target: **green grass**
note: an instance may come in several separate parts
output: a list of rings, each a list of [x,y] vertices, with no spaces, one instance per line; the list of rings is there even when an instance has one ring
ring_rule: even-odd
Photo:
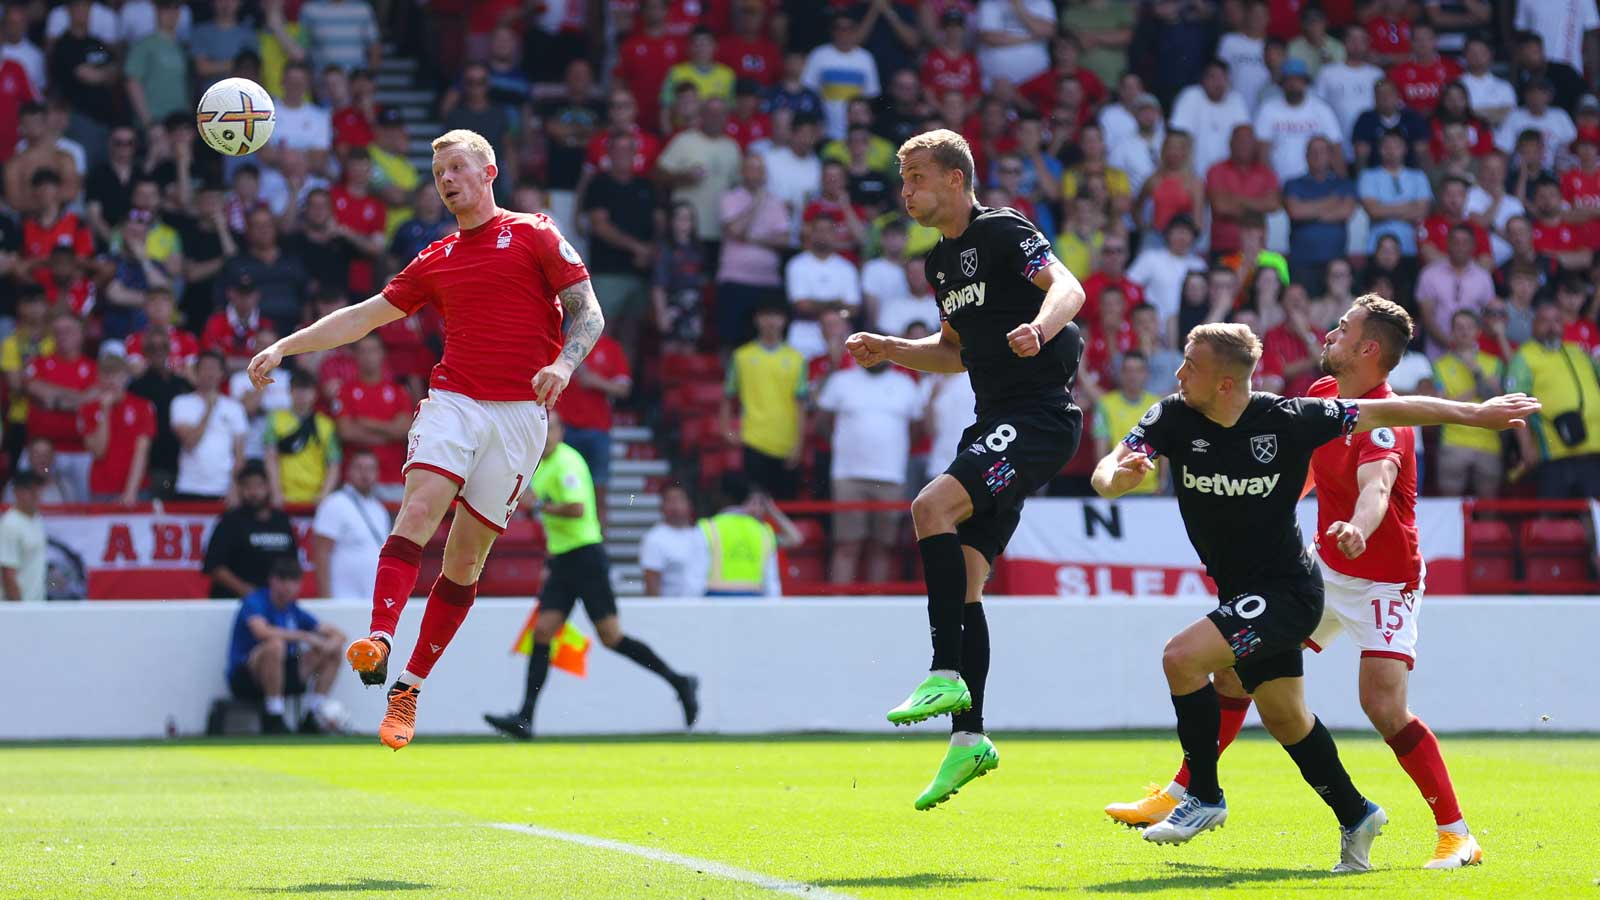
[[[1334,821],[1279,748],[1259,732],[1248,732],[1222,759],[1232,816],[1227,827],[1180,848],[1155,847],[1107,821],[1099,809],[1171,774],[1175,740],[1161,734],[998,735],[1002,767],[932,813],[916,813],[911,803],[940,759],[942,741],[930,734],[865,738],[551,740],[528,745],[429,738],[395,754],[370,739],[267,742],[197,742],[14,746],[0,749],[0,898],[327,898],[688,898],[777,897],[769,890],[626,854],[498,830],[487,823],[533,824],[667,850],[860,898],[1029,898],[1076,892],[1112,897],[1390,897],[1600,897],[1600,833],[1587,809],[1600,765],[1600,737],[1446,737],[1443,745],[1467,814],[1487,853],[1486,866],[1459,872],[1422,872],[1435,833],[1429,812],[1382,742],[1368,734],[1341,734],[1341,752],[1358,785],[1390,811],[1391,824],[1374,849],[1375,873],[1338,877],[1325,874],[1338,855]]]

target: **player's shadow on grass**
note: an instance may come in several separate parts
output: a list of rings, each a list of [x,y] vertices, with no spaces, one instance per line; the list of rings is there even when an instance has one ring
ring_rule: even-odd
[[[901,875],[810,879],[810,883],[822,887],[853,888],[948,888],[967,884],[993,882],[993,878],[941,873],[917,873]]]
[[[1146,893],[1184,889],[1226,888],[1244,884],[1301,881],[1345,881],[1351,889],[1359,889],[1359,879],[1350,880],[1326,871],[1282,868],[1241,868],[1179,862],[1167,862],[1159,874],[1120,881],[1085,886],[1080,889],[1092,893]],[[1054,891],[1058,888],[1040,886],[1032,889]]]
[[[365,878],[341,883],[322,882],[280,887],[262,887],[253,889],[255,893],[270,894],[289,894],[293,895],[325,893],[346,893],[432,890],[436,886],[432,884],[380,879]]]

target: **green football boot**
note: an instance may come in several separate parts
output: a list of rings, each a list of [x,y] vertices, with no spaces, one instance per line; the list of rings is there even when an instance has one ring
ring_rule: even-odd
[[[971,708],[972,700],[967,687],[959,676],[953,680],[931,674],[899,705],[888,712],[887,720],[895,725],[908,725],[941,715],[963,712]]]
[[[975,778],[982,776],[998,767],[999,759],[997,749],[985,734],[975,746],[950,746],[936,775],[915,802],[915,809],[922,811],[929,810],[948,799]]]

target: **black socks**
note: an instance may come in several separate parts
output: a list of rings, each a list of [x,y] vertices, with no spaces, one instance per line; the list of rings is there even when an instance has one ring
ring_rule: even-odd
[[[1351,828],[1366,815],[1367,801],[1354,786],[1340,760],[1334,740],[1320,720],[1316,719],[1310,732],[1303,740],[1285,749],[1299,768],[1304,779],[1334,812],[1343,828]]]
[[[984,729],[983,722],[983,701],[985,685],[990,663],[990,640],[983,604],[979,603],[963,603],[963,619],[961,649],[961,675],[970,692],[973,706],[966,712],[955,714],[952,719],[952,731],[982,733]]]
[[[933,647],[931,670],[960,670],[962,666],[962,651],[963,609],[967,589],[965,560],[959,538],[953,532],[928,536],[918,541],[928,594],[928,614]]]
[[[645,643],[624,635],[613,650],[669,682],[676,690],[681,683],[683,678],[675,672]]]
[[[551,648],[549,643],[535,643],[531,648],[526,678],[524,701],[520,709],[520,715],[522,719],[531,721],[538,695],[546,679],[549,671]]]
[[[1221,722],[1220,704],[1214,686],[1208,682],[1203,688],[1188,695],[1172,695],[1172,701],[1177,717],[1177,732],[1190,775],[1188,792],[1204,803],[1213,804],[1220,803],[1222,796],[1217,774],[1218,750],[1218,734]]]

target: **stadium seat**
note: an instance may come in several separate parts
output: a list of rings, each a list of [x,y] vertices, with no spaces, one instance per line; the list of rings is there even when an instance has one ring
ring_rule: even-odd
[[[1516,543],[1514,535],[1508,523],[1499,519],[1480,519],[1469,521],[1467,528],[1467,571],[1469,588],[1477,592],[1475,585],[1509,581],[1516,579]],[[1488,592],[1495,592],[1494,585],[1489,585]]]
[[[664,386],[669,388],[687,382],[714,382],[720,385],[723,377],[722,364],[715,354],[664,354],[660,360],[660,374]]]
[[[712,411],[719,408],[723,395],[723,385],[718,382],[691,382],[678,385],[668,390],[663,397],[663,410],[670,419],[679,419],[690,415]]]
[[[1574,518],[1529,519],[1522,524],[1521,534],[1526,578],[1536,586],[1539,582],[1558,581],[1586,581],[1592,577],[1590,562],[1593,552],[1588,532],[1583,522]]]
[[[789,551],[784,561],[782,580],[787,588],[790,583],[809,582],[824,582],[826,578],[826,559],[824,555],[809,553],[802,551]]]

